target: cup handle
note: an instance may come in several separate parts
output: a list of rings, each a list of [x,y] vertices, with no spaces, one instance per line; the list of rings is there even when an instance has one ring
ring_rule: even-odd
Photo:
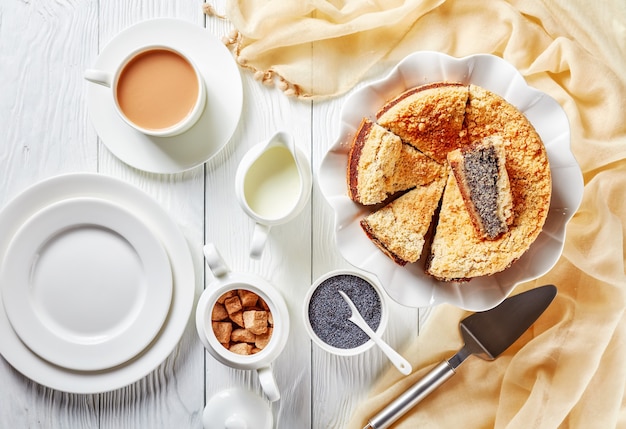
[[[256,223],[255,225],[251,242],[250,253],[250,257],[254,259],[258,259],[260,258],[268,238],[271,227],[270,225]]]
[[[212,243],[209,243],[204,246],[203,251],[205,258],[207,264],[210,269],[215,277],[220,277],[225,275],[230,271],[223,259],[216,246]]]
[[[267,367],[258,368],[257,371],[259,378],[260,383],[263,390],[270,402],[274,402],[280,400],[280,393],[273,374],[272,370],[270,366],[265,366]]]
[[[92,69],[87,69],[84,73],[84,78],[89,81],[98,84],[109,87],[111,87],[112,81],[112,75],[109,73],[104,71]]]

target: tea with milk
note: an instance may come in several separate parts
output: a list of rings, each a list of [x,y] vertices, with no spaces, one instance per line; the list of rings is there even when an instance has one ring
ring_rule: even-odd
[[[118,79],[116,90],[116,97],[120,109],[127,118],[139,127],[150,130],[166,129],[177,124],[186,118],[193,109],[196,103],[200,89],[194,68],[185,58],[173,51],[161,48],[154,48],[141,53],[130,60],[124,67]]]

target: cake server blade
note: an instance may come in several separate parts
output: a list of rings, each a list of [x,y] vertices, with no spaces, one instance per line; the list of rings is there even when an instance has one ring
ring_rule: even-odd
[[[519,294],[506,299],[497,306],[489,310],[475,313],[460,322],[460,330],[465,344],[456,354],[449,359],[440,363],[414,385],[381,411],[369,420],[368,425],[363,429],[386,429],[409,410],[456,373],[456,368],[472,354],[487,360],[493,360],[509,347],[531,326],[550,304],[556,295],[556,287],[552,285],[545,285]]]

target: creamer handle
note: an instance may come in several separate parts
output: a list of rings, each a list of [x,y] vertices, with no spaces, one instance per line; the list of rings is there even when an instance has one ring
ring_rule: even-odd
[[[271,227],[270,225],[263,224],[259,223],[255,223],[250,249],[250,257],[254,259],[259,259],[261,256],[264,248],[268,239]]]

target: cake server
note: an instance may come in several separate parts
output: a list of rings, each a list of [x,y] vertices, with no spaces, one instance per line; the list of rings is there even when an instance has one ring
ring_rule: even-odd
[[[486,360],[492,360],[496,358],[510,346],[531,326],[550,304],[556,295],[556,287],[552,285],[545,285],[519,294],[506,299],[497,306],[487,311],[475,313],[460,322],[460,330],[465,344],[454,356],[438,365],[415,384],[376,415],[370,419],[364,429],[386,429],[393,423],[456,373],[457,368],[472,354]]]

